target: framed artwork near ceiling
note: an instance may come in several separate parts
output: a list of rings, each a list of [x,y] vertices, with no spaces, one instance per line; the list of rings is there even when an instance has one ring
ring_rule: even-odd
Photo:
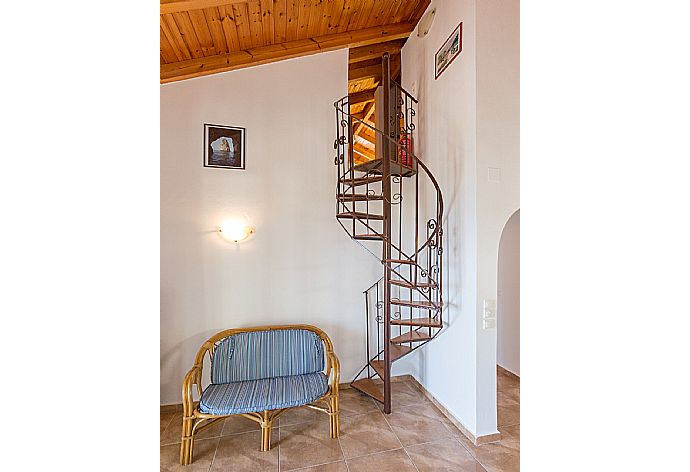
[[[435,56],[435,79],[437,79],[458,56],[462,50],[462,21],[437,52]]]
[[[244,170],[245,166],[246,136],[246,132],[245,128],[220,125],[204,124],[204,166],[209,167]]]

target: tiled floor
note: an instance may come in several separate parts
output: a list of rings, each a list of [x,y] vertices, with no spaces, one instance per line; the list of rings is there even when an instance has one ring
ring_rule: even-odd
[[[278,420],[272,438],[274,445],[270,452],[259,452],[260,436],[258,424],[241,417],[231,417],[203,432],[195,442],[194,464],[187,466],[178,465],[181,421],[181,412],[161,412],[161,471],[219,471],[284,472],[293,470],[303,472],[432,472],[453,471],[490,472],[519,470],[519,380],[498,373],[498,421],[502,441],[477,447],[467,440],[433,404],[428,401],[412,382],[394,382],[393,414],[383,415],[379,403],[352,389],[341,389],[341,437],[337,440],[329,439],[327,415],[303,407],[285,412]]]

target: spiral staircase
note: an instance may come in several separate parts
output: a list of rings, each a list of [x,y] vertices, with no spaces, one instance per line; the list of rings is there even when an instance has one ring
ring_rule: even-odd
[[[364,292],[366,312],[366,346],[368,362],[355,377],[351,386],[381,402],[385,413],[390,413],[392,408],[391,368],[393,363],[434,339],[443,328],[442,309],[443,305],[442,236],[443,199],[438,183],[425,164],[415,155],[413,142],[418,101],[391,79],[390,56],[384,53],[382,61],[382,81],[377,93],[376,127],[350,111],[349,96],[335,102],[337,137],[333,145],[337,153],[334,162],[337,168],[336,219],[351,238],[381,262],[383,275]],[[362,162],[360,156],[355,156],[356,130],[365,127],[376,136],[376,158]]]

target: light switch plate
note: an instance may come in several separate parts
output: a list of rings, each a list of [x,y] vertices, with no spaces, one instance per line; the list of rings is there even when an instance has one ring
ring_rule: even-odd
[[[486,329],[491,329],[496,328],[496,320],[494,319],[484,319],[483,322],[483,328]]]
[[[489,182],[500,183],[501,181],[501,169],[499,168],[495,168],[489,167],[488,170],[488,180]]]
[[[483,302],[483,319],[493,318],[497,317],[496,316],[496,299],[485,299]]]

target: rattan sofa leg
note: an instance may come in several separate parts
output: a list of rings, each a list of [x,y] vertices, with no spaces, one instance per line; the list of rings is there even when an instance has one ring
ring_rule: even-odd
[[[193,443],[194,439],[193,434],[193,420],[189,419],[183,419],[182,432],[182,436],[180,448],[180,465],[188,465],[192,463],[193,457]]]
[[[339,404],[337,395],[330,398],[330,409],[331,413],[329,414],[330,432],[330,437],[334,439],[339,437]]]
[[[266,452],[270,450],[271,446],[271,441],[272,423],[273,419],[269,417],[269,412],[265,410],[262,414],[261,430],[262,434],[261,443],[261,452]]]

